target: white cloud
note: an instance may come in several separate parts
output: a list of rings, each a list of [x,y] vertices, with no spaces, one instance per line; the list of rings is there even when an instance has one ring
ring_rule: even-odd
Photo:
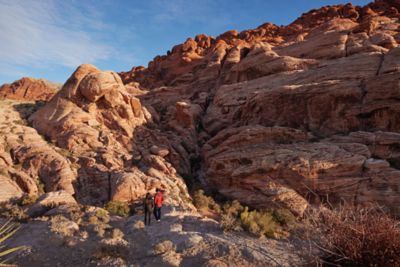
[[[89,8],[83,10],[74,6],[71,2],[62,4],[49,0],[36,1],[30,0],[25,1],[13,0],[9,1],[5,0],[0,0],[0,34],[1,38],[0,47],[0,72],[6,73],[16,69],[16,65],[22,68],[32,67],[35,68],[44,68],[59,65],[74,68],[83,63],[94,63],[99,60],[106,59],[113,53],[113,48],[100,42],[97,37],[96,31],[108,27],[100,22],[99,17],[101,15],[95,12],[89,12]],[[87,14],[82,14],[87,10]]]

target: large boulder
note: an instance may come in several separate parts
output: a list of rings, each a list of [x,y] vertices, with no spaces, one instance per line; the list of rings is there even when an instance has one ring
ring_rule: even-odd
[[[49,210],[57,207],[63,205],[67,205],[71,206],[76,205],[78,204],[72,195],[65,191],[53,191],[55,192],[50,192],[43,195],[38,199],[36,203],[31,206],[28,211],[28,215],[32,217],[40,216],[47,212]]]

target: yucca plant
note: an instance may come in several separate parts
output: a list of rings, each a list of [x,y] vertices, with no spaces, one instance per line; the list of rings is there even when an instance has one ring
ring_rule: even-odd
[[[4,242],[18,231],[20,227],[10,219],[9,220],[4,223],[4,224],[0,226],[0,264],[4,264],[10,259],[5,257],[8,256],[12,253],[17,251],[23,248],[23,246],[16,247],[12,248],[6,248],[5,244],[4,246],[3,244]]]

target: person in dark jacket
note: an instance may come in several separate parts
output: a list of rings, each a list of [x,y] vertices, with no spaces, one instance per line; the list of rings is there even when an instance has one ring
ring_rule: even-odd
[[[144,219],[145,225],[150,225],[151,223],[151,214],[154,208],[154,201],[152,195],[149,193],[147,193],[145,198],[144,201],[144,211],[145,217]]]
[[[161,210],[163,203],[163,194],[161,190],[160,189],[156,189],[156,194],[154,198],[154,214],[157,221],[160,222],[161,216]]]

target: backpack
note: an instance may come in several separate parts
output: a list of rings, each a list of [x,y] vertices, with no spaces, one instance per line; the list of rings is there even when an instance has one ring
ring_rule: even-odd
[[[153,199],[151,198],[146,198],[144,202],[145,208],[149,211],[151,211],[152,210],[154,206]]]

